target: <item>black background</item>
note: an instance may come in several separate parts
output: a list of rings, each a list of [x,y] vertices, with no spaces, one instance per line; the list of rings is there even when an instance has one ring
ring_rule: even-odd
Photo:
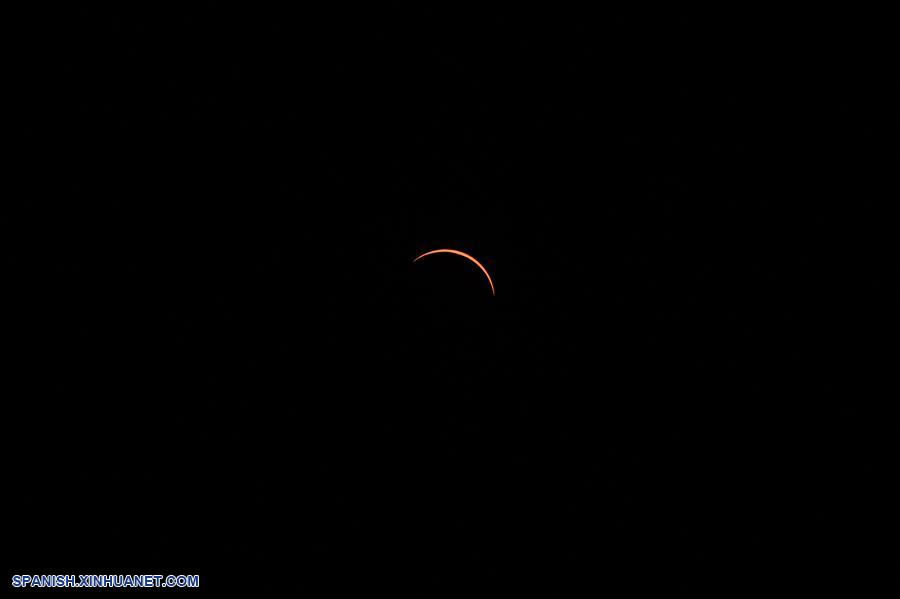
[[[393,9],[330,15],[206,3],[173,10],[68,9],[14,19],[10,178],[3,209],[7,359],[6,537],[10,573],[199,573],[204,591],[273,589],[323,596],[380,591],[423,597],[532,591],[541,596],[688,590],[860,588],[896,584],[897,556],[890,479],[896,477],[896,422],[887,415],[896,395],[876,381],[896,355],[885,309],[896,305],[893,223],[884,210],[896,197],[896,77],[878,64],[891,50],[877,17],[692,14],[582,14]],[[438,246],[457,248],[479,257],[494,278],[496,298],[474,265],[451,255],[411,260]]]

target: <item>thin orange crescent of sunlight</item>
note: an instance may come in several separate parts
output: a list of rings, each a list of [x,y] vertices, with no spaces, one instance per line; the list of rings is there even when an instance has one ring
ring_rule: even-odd
[[[470,255],[460,251],[452,249],[438,249],[426,252],[420,255],[412,261],[415,262],[422,258],[433,254],[444,253],[448,253],[461,256],[473,262],[484,274],[486,276],[492,291],[492,295],[496,295],[493,282],[486,268],[476,259]]]

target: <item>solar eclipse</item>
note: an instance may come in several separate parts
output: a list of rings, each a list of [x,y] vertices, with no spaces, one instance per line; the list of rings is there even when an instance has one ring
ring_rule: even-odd
[[[429,251],[421,254],[414,259],[413,262],[417,262],[421,259],[434,254],[447,253],[457,255],[467,259],[476,265],[486,277],[491,289],[492,295],[496,295],[494,285],[490,275],[487,270],[479,261],[469,254],[453,249],[443,248]]]

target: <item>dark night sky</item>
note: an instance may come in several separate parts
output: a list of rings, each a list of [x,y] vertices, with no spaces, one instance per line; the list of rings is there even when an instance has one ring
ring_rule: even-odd
[[[319,596],[390,588],[396,595],[453,596],[530,589],[546,597],[625,591],[875,587],[896,574],[897,554],[881,550],[894,528],[888,481],[895,469],[897,427],[878,377],[892,363],[886,309],[896,305],[896,250],[884,204],[896,196],[897,83],[878,65],[889,45],[875,18],[796,19],[703,14],[486,14],[415,10],[336,15],[240,9],[212,2],[178,12],[87,9],[22,17],[13,78],[15,142],[2,218],[10,356],[7,397],[9,573],[200,573],[205,591],[279,589]],[[413,265],[415,255],[441,246],[467,251],[486,264],[498,289],[494,298],[473,264],[444,255]]]

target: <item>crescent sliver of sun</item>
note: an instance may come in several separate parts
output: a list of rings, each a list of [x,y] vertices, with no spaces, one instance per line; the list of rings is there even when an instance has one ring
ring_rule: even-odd
[[[434,254],[445,253],[454,254],[466,258],[475,264],[483,273],[486,277],[491,287],[492,295],[496,295],[493,282],[487,270],[479,261],[469,254],[453,249],[436,249],[421,254],[412,261],[415,262],[423,258]]]

